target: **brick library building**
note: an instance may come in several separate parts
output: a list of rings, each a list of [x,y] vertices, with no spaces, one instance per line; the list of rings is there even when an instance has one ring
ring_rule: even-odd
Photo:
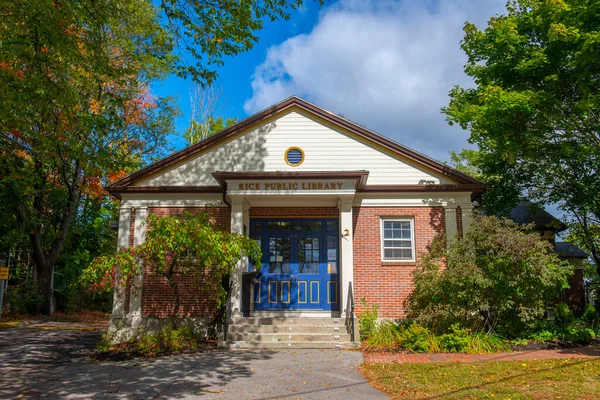
[[[405,315],[404,300],[411,291],[411,271],[437,234],[450,238],[467,230],[472,220],[473,198],[486,189],[484,184],[428,157],[297,97],[291,97],[187,148],[165,158],[108,186],[109,192],[121,199],[118,240],[120,247],[139,245],[144,240],[147,215],[176,215],[186,211],[208,213],[220,228],[248,236],[260,242],[263,256],[260,274],[252,275],[253,266],[243,259],[230,277],[226,341],[236,346],[292,347],[310,342],[313,347],[341,346],[355,340],[351,310],[361,313],[361,299],[379,306],[379,316],[386,318],[401,318]],[[144,272],[138,293],[129,293],[131,289],[121,288],[116,291],[111,323],[113,331],[158,326],[168,318],[173,304],[166,282],[159,277]],[[215,320],[220,310],[192,286],[182,294],[180,318],[201,326]]]

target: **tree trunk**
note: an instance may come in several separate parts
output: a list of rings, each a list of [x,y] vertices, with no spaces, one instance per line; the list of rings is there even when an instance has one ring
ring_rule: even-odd
[[[54,311],[53,306],[53,299],[52,280],[56,259],[56,258],[49,258],[42,248],[40,235],[33,232],[31,232],[30,237],[32,244],[35,273],[41,294],[44,298],[44,302],[42,312],[47,315],[51,315]]]
[[[76,213],[79,200],[80,186],[82,180],[83,170],[79,161],[76,161],[74,175],[71,182],[66,184],[69,190],[67,206],[63,211],[56,238],[51,248],[47,252],[43,249],[42,242],[42,227],[38,223],[30,234],[32,246],[33,259],[40,287],[41,293],[44,298],[44,305],[43,312],[48,315],[53,314],[53,299],[52,280],[55,266],[67,236],[69,230]],[[43,220],[45,208],[44,199],[46,181],[42,165],[37,163],[36,168],[41,177],[40,184],[34,199],[34,207],[37,213],[39,220]]]
[[[39,286],[40,291],[44,299],[43,307],[42,308],[42,312],[47,315],[51,315],[54,311],[54,303],[52,286],[53,282],[53,278],[54,266],[50,266],[47,262],[40,265],[36,264],[37,273]]]
[[[178,325],[178,314],[180,306],[180,295],[178,286],[172,273],[167,276],[168,282],[172,290],[174,297],[174,303],[173,312],[171,317],[171,321],[173,329],[177,329]]]

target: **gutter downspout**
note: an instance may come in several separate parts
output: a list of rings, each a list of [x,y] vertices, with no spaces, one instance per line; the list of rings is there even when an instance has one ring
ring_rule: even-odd
[[[231,208],[231,203],[228,202],[226,198],[227,187],[227,183],[225,181],[223,184],[223,195],[222,199],[225,204],[229,207]]]

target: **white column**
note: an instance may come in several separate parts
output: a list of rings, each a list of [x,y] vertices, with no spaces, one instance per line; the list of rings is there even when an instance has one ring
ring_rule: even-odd
[[[131,211],[131,207],[122,206],[120,209],[119,219],[118,242],[118,250],[128,247],[129,243]],[[113,308],[112,314],[116,316],[122,316],[124,311],[125,292],[125,288],[116,284],[114,293]],[[118,271],[116,279],[119,280],[119,273]]]
[[[352,208],[352,199],[340,199],[338,206],[339,210],[340,246],[340,284],[340,295],[341,305],[340,309],[342,316],[346,316],[349,311],[349,288],[353,281],[353,231]]]
[[[249,236],[250,226],[250,215],[249,211],[250,209],[250,205],[246,199],[244,199],[243,202],[243,226],[247,229],[242,233],[244,234],[248,236]]]
[[[247,265],[247,260],[245,255],[237,264],[230,278],[231,287],[230,300],[230,316],[241,316],[242,305],[241,303],[242,299],[241,292],[242,278],[242,274],[244,266]],[[233,233],[244,234],[243,230],[244,224],[244,202],[243,198],[233,198],[231,202],[231,232]]]
[[[445,212],[445,224],[447,244],[449,246],[454,239],[458,231],[457,225],[456,212],[456,206],[448,206],[444,208]]]
[[[140,272],[134,279],[132,283],[130,299],[129,313],[141,316],[142,285],[143,281],[143,272]],[[136,247],[141,245],[145,240],[147,211],[147,207],[136,208],[135,224],[134,231],[134,246]],[[137,286],[137,290],[133,289]]]
[[[472,223],[473,219],[473,207],[471,206],[461,206],[462,217],[463,237],[469,229]]]

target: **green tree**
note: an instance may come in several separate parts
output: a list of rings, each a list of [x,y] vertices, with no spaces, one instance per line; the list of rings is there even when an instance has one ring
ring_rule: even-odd
[[[61,274],[65,283],[57,299],[57,308],[71,310],[98,309],[110,312],[112,301],[110,294],[102,294],[90,293],[86,288],[79,284],[79,278],[83,270],[87,268],[96,257],[103,255],[114,254],[117,240],[117,233],[113,226],[118,222],[118,203],[108,195],[103,195],[100,199],[87,195],[83,195],[80,204],[80,209],[75,218],[56,266],[56,272]]]
[[[180,285],[182,276],[188,277],[197,284],[201,291],[219,303],[225,298],[225,290],[221,285],[222,277],[233,272],[234,267],[245,253],[252,261],[261,260],[260,246],[253,240],[245,236],[223,231],[217,228],[206,213],[193,214],[185,213],[181,216],[169,217],[157,217],[153,215],[148,216],[146,239],[141,246],[122,249],[117,255],[98,257],[92,265],[83,272],[82,279],[94,292],[108,292],[118,285],[124,286],[129,282],[135,282],[134,278],[141,273],[142,267],[150,273],[164,277],[168,283],[174,300],[171,315],[172,323],[176,328],[181,299]],[[119,275],[120,280],[115,279]]]
[[[151,5],[137,1],[52,2],[33,0],[25,2],[9,2],[4,6],[0,26],[0,131],[6,133],[12,141],[2,141],[2,152],[7,158],[3,163],[1,201],[8,205],[29,234],[34,263],[42,292],[46,300],[45,312],[52,313],[52,278],[57,261],[85,193],[100,194],[107,176],[139,167],[147,156],[164,148],[166,133],[172,130],[173,106],[167,100],[153,98],[147,91],[151,81],[165,76],[170,69],[172,47],[170,37],[158,23],[155,11]]]
[[[223,95],[223,87],[208,86],[204,87],[197,85],[190,91],[190,97],[191,113],[190,124],[183,135],[189,145],[193,144],[210,136],[228,127],[237,123],[237,118],[224,118],[221,116],[227,113],[226,100]]]
[[[561,290],[568,287],[568,277],[574,272],[569,262],[561,261],[554,252],[550,243],[542,239],[532,226],[519,227],[515,222],[491,216],[478,216],[463,238],[454,240],[447,249],[444,240],[436,239],[430,253],[422,255],[413,276],[415,288],[407,301],[411,316],[434,328],[445,330],[457,322],[463,327],[474,329],[498,330],[503,334],[516,336],[542,316],[551,302],[557,298]]]
[[[513,171],[504,167],[494,172],[484,164],[484,157],[480,151],[472,149],[465,149],[460,152],[450,152],[450,165],[454,168],[487,184],[488,188],[485,192],[481,194],[481,206],[483,211],[488,215],[493,215],[506,216],[510,211],[517,200],[522,196],[521,186],[514,184],[514,178],[511,174]],[[497,165],[494,159],[494,165]]]
[[[600,239],[597,232],[600,221],[600,106],[600,35],[600,2],[588,0],[521,0],[508,2],[506,15],[491,17],[485,30],[479,30],[473,24],[465,23],[462,47],[469,58],[464,70],[476,82],[473,88],[455,87],[450,93],[450,103],[444,110],[450,123],[456,123],[471,133],[470,141],[479,147],[476,164],[491,188],[485,198],[493,201],[485,205],[488,210],[500,214],[508,212],[518,201],[520,195],[541,203],[559,203],[567,213],[581,245],[592,255],[596,265],[600,270]]]
[[[195,143],[205,138],[213,135],[228,127],[236,124],[238,120],[235,118],[228,118],[218,117],[216,118],[210,117],[202,123],[195,121],[191,121],[189,126],[184,133],[184,137],[189,144]]]
[[[482,173],[478,166],[479,154],[478,150],[469,149],[465,149],[460,152],[450,151],[450,164],[457,170],[475,178],[479,180],[483,178],[486,178]]]
[[[157,98],[149,93],[151,83],[172,73],[191,78],[201,85],[209,84],[217,76],[215,68],[223,64],[223,59],[251,48],[258,39],[255,33],[269,20],[289,18],[289,10],[302,4],[301,0],[290,3],[284,0],[252,2],[234,0],[206,1],[93,0],[67,1],[25,0],[5,3],[0,10],[0,131],[3,135],[0,144],[0,196],[2,220],[16,215],[17,222],[2,228],[10,232],[20,230],[28,235],[41,289],[46,300],[45,312],[52,313],[52,276],[71,227],[82,207],[82,194],[87,191],[95,192],[98,200],[104,184],[144,165],[149,160],[165,153],[167,135],[174,131],[173,119],[177,112],[172,99]]]

